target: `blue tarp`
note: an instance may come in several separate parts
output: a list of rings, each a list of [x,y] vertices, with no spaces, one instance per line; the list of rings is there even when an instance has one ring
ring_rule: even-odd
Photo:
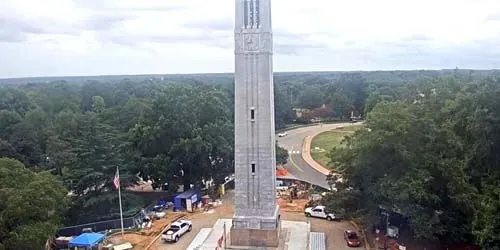
[[[190,189],[178,195],[174,198],[174,202],[176,210],[181,210],[185,209],[182,202],[183,199],[190,199],[192,203],[193,204],[194,204],[200,201],[201,197],[200,196],[200,190],[196,189]]]
[[[91,247],[97,245],[105,236],[104,234],[94,233],[83,233],[69,242],[69,247]]]

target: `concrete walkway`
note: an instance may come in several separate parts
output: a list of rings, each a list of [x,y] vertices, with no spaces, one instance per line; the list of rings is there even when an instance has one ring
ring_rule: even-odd
[[[251,249],[252,250],[308,250],[309,237],[311,226],[309,223],[298,221],[287,221],[285,220],[281,221],[281,226],[280,245],[277,247],[256,247],[234,246],[230,246],[229,232],[232,224],[232,219],[219,219],[211,229],[211,231],[205,241],[196,249],[203,250],[210,250],[217,249],[219,242],[223,244],[225,236],[228,241],[226,249],[245,250]],[[224,223],[226,226],[226,234],[224,234]],[[200,231],[200,234],[205,232]]]
[[[297,250],[308,249],[309,235],[311,228],[310,224],[304,222],[290,221],[282,221],[282,228],[286,229],[289,233],[289,237],[285,244],[284,249],[291,250]]]

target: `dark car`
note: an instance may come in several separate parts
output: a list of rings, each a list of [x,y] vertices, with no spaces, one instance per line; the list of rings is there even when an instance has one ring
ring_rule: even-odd
[[[356,232],[348,230],[347,230],[345,231],[344,232],[344,238],[346,242],[346,244],[350,247],[359,247],[361,244],[360,240]]]

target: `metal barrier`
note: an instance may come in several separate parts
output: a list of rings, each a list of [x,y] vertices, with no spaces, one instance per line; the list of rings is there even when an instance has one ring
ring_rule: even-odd
[[[109,220],[90,223],[73,226],[61,228],[56,232],[60,236],[71,236],[78,235],[82,233],[83,229],[90,229],[94,232],[101,232],[112,229],[121,228],[121,222],[119,218],[114,220]],[[125,218],[123,220],[124,228],[134,227],[137,225],[135,221],[135,216],[131,217]]]
[[[69,236],[80,235],[83,229],[90,229],[94,232],[104,232],[108,230],[117,229],[121,229],[121,223],[120,219],[116,219],[112,220],[109,220],[89,223],[72,226],[60,228],[57,232],[57,236]],[[142,223],[143,215],[143,211],[140,211],[133,216],[124,218],[123,219],[123,224],[124,228],[132,228],[136,227]],[[146,214],[148,214],[153,211],[153,209],[156,203],[152,203],[143,209]]]

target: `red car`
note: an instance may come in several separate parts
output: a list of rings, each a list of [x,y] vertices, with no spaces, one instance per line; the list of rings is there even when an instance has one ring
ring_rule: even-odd
[[[361,244],[360,240],[356,232],[348,230],[344,231],[344,238],[346,242],[349,247],[359,247]]]

